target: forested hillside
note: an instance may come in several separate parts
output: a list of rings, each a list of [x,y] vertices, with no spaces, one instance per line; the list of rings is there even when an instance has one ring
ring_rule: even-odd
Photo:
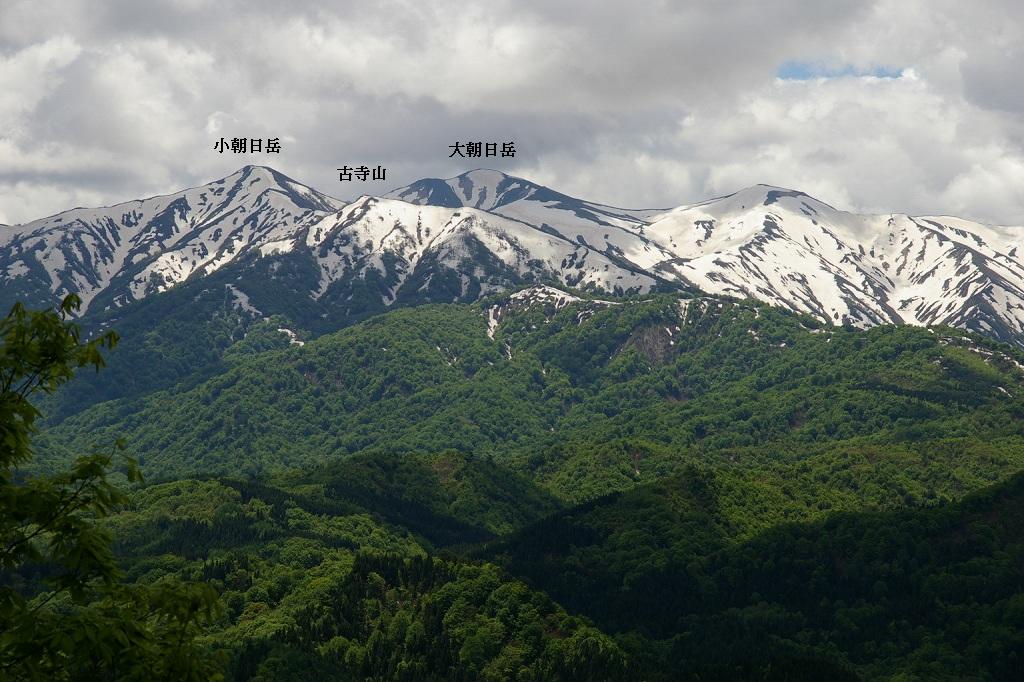
[[[432,514],[418,518],[419,539],[394,522],[413,502],[396,498],[410,489],[397,484],[391,492],[397,500],[365,507],[303,485],[289,490],[252,483],[189,480],[153,486],[138,492],[131,507],[110,521],[131,579],[146,582],[170,575],[194,581],[208,581],[219,591],[225,611],[208,636],[208,644],[231,651],[230,678],[284,679],[299,675],[327,679],[545,679],[622,679],[626,657],[612,639],[495,566],[427,555],[433,542],[478,540],[491,534],[439,505]],[[373,494],[369,486],[359,492]]]
[[[960,439],[967,448],[983,442],[996,449],[1018,443],[1022,435],[1021,363],[1016,351],[950,330],[882,326],[865,331],[821,326],[806,318],[756,304],[708,298],[686,299],[665,295],[617,305],[589,306],[584,300],[557,309],[551,304],[510,307],[489,334],[488,302],[481,306],[424,306],[396,311],[280,351],[262,349],[288,343],[288,337],[265,323],[227,349],[222,366],[206,379],[96,405],[49,428],[46,442],[74,450],[122,436],[151,478],[234,472],[273,473],[309,468],[361,452],[439,452],[448,448],[494,459],[532,476],[564,499],[580,500],[678,470],[682,463],[708,461],[790,461],[842,447],[855,449],[877,445],[937,449],[948,439]],[[998,471],[1011,472],[1016,465],[1011,455]],[[987,470],[970,474],[994,480]]]
[[[37,441],[35,470],[56,470],[69,456],[122,437],[150,483],[134,490],[131,503],[107,521],[128,578],[143,584],[164,577],[211,583],[225,608],[201,641],[227,654],[229,679],[279,679],[303,674],[325,679],[889,679],[1012,679],[1024,647],[1022,540],[1018,532],[1024,462],[1024,364],[1019,351],[958,330],[907,327],[841,328],[749,301],[672,294],[605,300],[537,287],[467,305],[429,305],[397,310],[319,335],[283,316],[262,321],[217,309],[172,334],[138,315],[128,327],[148,340],[129,348],[134,363],[153,356],[152,377],[131,385],[97,375],[80,379],[47,403],[49,418]],[[216,351],[192,356],[190,347],[214,339]]]
[[[639,634],[625,639],[637,659],[649,661],[651,678],[670,669],[677,674],[734,676],[788,657],[828,662],[873,678],[887,678],[900,672],[925,678],[1013,678],[1024,642],[1021,584],[1024,543],[1019,517],[1024,510],[1024,477],[1020,476],[958,502],[925,509],[905,507],[896,511],[833,513],[813,521],[777,523],[762,518],[747,498],[770,486],[741,487],[724,476],[695,471],[654,484],[612,495],[543,520],[486,551],[514,574],[525,576],[570,609],[588,615],[607,631]],[[785,509],[785,495],[776,495],[775,504]]]

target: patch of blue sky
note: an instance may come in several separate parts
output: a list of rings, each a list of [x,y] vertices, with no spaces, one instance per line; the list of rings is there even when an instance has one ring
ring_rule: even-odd
[[[811,80],[825,78],[858,77],[868,77],[894,79],[902,75],[904,69],[881,66],[875,66],[868,68],[859,68],[851,64],[843,64],[839,65],[804,61],[788,61],[780,65],[776,73],[777,77],[783,80]]]

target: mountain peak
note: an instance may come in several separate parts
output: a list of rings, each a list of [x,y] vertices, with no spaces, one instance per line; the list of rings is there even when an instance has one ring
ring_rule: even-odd
[[[481,167],[467,171],[447,180],[455,180],[459,178],[465,178],[473,181],[482,183],[499,182],[505,179],[512,179],[521,182],[530,182],[525,179],[510,175],[498,170]]]
[[[289,184],[294,185],[299,185],[301,184],[275,169],[269,166],[252,164],[247,164],[227,177],[237,177],[245,179],[260,180],[268,181],[281,185]]]
[[[57,297],[73,291],[83,299],[86,310],[120,305],[173,286],[198,273],[209,274],[264,243],[286,239],[306,225],[342,207],[342,203],[301,184],[266,166],[247,165],[219,180],[174,193],[97,208],[77,208],[23,225],[11,234],[0,235],[6,249],[0,257],[0,275],[6,289],[0,303],[7,306],[19,297],[28,298],[47,292]]]
[[[281,195],[300,209],[331,212],[341,207],[344,203],[294,180],[273,168],[268,166],[248,164],[225,177],[207,184],[205,187],[213,187],[226,185],[260,193],[271,191]]]
[[[270,167],[266,166],[252,164],[248,164],[243,166],[221,179],[207,184],[216,184],[223,183],[230,180],[235,181],[242,179],[248,179],[271,180],[275,182],[286,181],[291,181],[290,178]]]
[[[728,194],[681,207],[677,210],[702,209],[710,215],[717,217],[753,210],[763,209],[770,210],[781,207],[790,210],[807,214],[818,213],[839,213],[838,209],[802,191],[763,183],[759,183]]]
[[[656,286],[699,289],[710,293],[753,298],[814,315],[830,322],[863,326],[895,322],[960,326],[1024,345],[1024,266],[1017,236],[953,218],[863,215],[838,210],[798,190],[761,183],[703,202],[667,210],[629,210],[583,201],[495,169],[477,168],[446,179],[425,178],[380,197],[363,197],[346,207],[266,166],[249,164],[221,180],[173,194],[97,209],[76,209],[17,228],[0,230],[0,306],[19,298],[45,301],[74,290],[94,311],[123,304],[247,258],[289,253],[291,261],[309,263],[311,297],[350,306],[355,281],[373,282],[370,307],[403,301],[467,299],[527,282],[559,282],[576,288],[620,292],[644,291]]]
[[[248,164],[243,166],[223,177],[204,184],[209,185],[217,185],[228,184],[251,178],[273,180],[276,176],[281,175],[277,171],[270,167],[252,164]]]
[[[437,206],[453,208],[468,207],[491,210],[503,204],[523,198],[535,191],[545,189],[529,181],[493,169],[477,168],[449,178],[424,178],[404,187],[393,190],[384,196],[416,204]]]

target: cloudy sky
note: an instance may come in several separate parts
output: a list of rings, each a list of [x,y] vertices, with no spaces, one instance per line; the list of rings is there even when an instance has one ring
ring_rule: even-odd
[[[668,207],[722,194],[759,182],[800,189],[841,208],[864,211],[954,214],[997,223],[1024,225],[1024,5],[1017,0],[831,0],[778,0],[774,2],[557,2],[549,0],[470,2],[283,2],[275,1],[0,0],[0,222],[19,223],[76,206],[102,205],[181,189],[224,176],[246,163],[266,164],[338,198],[385,191],[423,177],[447,177],[480,165],[523,176],[576,196],[627,207]],[[514,141],[519,153],[512,159],[448,159],[450,143],[470,141]],[[281,154],[218,154],[213,145],[222,137],[280,137]],[[384,182],[339,183],[336,167],[361,164],[389,169]]]

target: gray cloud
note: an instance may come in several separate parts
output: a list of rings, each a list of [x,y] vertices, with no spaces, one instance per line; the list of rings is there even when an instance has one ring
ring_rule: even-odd
[[[672,206],[763,182],[797,187],[837,206],[858,210],[954,213],[994,222],[1024,224],[1024,104],[1018,64],[1024,31],[1017,3],[906,0],[738,2],[489,2],[280,3],[185,0],[162,3],[0,0],[0,222],[22,222],[76,205],[104,204],[174,190],[225,175],[244,163],[265,163],[339,198],[381,192],[424,176],[451,176],[478,164],[516,173],[580,196],[619,205]],[[896,80],[849,76],[801,81],[778,81],[779,65],[793,61],[846,65],[863,74],[877,67],[905,69]],[[519,152],[514,159],[449,160],[447,146],[454,141],[515,139]],[[219,137],[282,137],[281,155],[219,155],[212,148]],[[377,183],[338,184],[337,165],[387,165],[388,180]]]

